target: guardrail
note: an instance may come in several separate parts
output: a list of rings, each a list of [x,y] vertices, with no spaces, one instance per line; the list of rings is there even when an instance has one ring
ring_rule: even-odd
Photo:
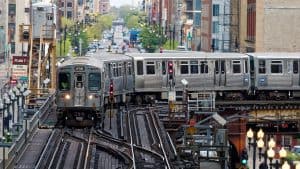
[[[39,127],[40,119],[42,117],[47,113],[49,113],[50,109],[53,105],[55,100],[55,93],[52,94],[51,95],[50,93],[48,97],[44,97],[45,99],[43,103],[40,107],[39,105],[38,108],[34,114],[34,115],[27,119],[23,121],[23,129],[26,128],[26,130],[22,130],[22,131],[13,143],[11,147],[8,149],[4,149],[7,153],[7,160],[5,160],[6,164],[6,168],[14,168],[15,162],[19,160],[20,156],[19,156],[25,149],[27,140],[32,137],[37,128]],[[2,166],[3,165],[3,161],[1,161],[0,165]],[[40,99],[42,98],[37,98]]]

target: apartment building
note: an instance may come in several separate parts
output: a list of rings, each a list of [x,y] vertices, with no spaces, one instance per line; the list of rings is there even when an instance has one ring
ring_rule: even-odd
[[[108,0],[99,0],[99,14],[105,14],[109,13],[110,9],[110,1]]]
[[[280,0],[241,0],[240,7],[240,26],[239,30],[240,36],[240,51],[243,52],[300,52],[300,21],[300,0],[290,0],[286,1]]]
[[[7,10],[8,4],[7,6],[6,0],[0,0],[0,38],[0,62],[1,64],[4,60],[6,50],[7,39],[6,41],[7,35],[6,37],[7,23]]]
[[[202,5],[201,28],[201,50],[204,51],[208,52],[212,51],[225,52],[230,52],[231,50],[231,45],[230,45],[232,40],[230,34],[231,26],[231,1],[229,0],[202,0]]]

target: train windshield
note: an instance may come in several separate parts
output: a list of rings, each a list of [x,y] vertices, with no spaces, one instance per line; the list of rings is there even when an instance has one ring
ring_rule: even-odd
[[[71,82],[70,73],[59,73],[58,82],[59,86],[59,90],[63,90],[65,91],[70,90]]]
[[[100,73],[90,73],[88,79],[88,87],[90,91],[95,91],[100,90],[101,80],[101,78]]]

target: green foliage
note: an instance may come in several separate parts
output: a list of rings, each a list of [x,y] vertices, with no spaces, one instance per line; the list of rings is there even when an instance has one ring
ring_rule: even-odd
[[[166,42],[166,38],[165,35],[163,35],[159,28],[160,27],[153,25],[155,26],[143,26],[141,31],[140,34],[140,42],[141,42],[143,46],[146,51],[152,53],[156,51],[160,46]]]
[[[287,155],[286,159],[289,161],[300,161],[300,155],[292,152],[288,152]]]
[[[176,48],[179,44],[179,42],[175,40],[174,41],[174,47],[173,44],[173,40],[170,40],[168,39],[163,46],[163,49],[170,50],[175,50]]]
[[[68,28],[74,26],[75,22],[73,20],[63,17],[61,17],[61,28],[63,28],[67,27]]]
[[[61,53],[63,55],[60,57],[63,57],[67,56],[67,54],[69,51],[71,47],[71,43],[70,38],[67,38],[65,43],[64,40],[60,41],[57,42],[56,47],[56,55],[59,56],[60,56]],[[65,44],[65,50],[64,47],[64,42]]]
[[[129,17],[127,22],[126,23],[128,29],[134,28],[138,28],[139,26],[139,22],[138,24],[139,20],[139,17],[135,15],[133,15]]]

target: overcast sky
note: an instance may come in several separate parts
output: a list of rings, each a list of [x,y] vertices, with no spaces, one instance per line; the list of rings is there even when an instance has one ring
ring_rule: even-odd
[[[133,3],[134,6],[138,6],[138,0],[110,0],[111,6],[114,6],[119,7],[123,5],[132,5]]]

